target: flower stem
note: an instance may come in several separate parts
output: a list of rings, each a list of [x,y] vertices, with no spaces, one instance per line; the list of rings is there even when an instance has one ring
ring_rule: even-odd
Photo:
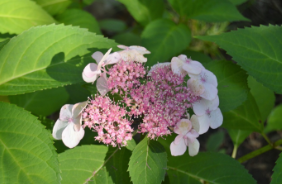
[[[238,145],[234,145],[233,151],[232,154],[232,158],[236,159],[237,152],[238,148]]]
[[[263,147],[248,154],[243,156],[244,157],[242,157],[237,160],[241,163],[244,162],[261,154],[272,149],[276,149],[280,147],[278,146],[282,144],[282,139],[279,140],[272,144],[271,142],[271,145],[267,145]]]
[[[261,134],[271,147],[272,145],[273,147],[273,144],[266,135],[266,134],[262,132]]]

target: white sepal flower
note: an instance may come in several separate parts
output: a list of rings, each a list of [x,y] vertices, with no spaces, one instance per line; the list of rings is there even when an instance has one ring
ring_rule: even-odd
[[[206,111],[205,114],[201,115],[202,116],[198,116],[197,115],[200,126],[199,134],[202,134],[208,131],[209,127],[212,127],[210,128],[215,129],[222,125],[223,121],[223,116],[220,109],[219,108],[215,108],[217,109],[211,111],[209,110]]]
[[[139,46],[129,46],[129,47],[122,45],[118,45],[119,49],[120,48],[125,50],[117,52],[119,53],[123,61],[127,61],[130,62],[134,61],[142,63],[147,62],[147,58],[146,58],[142,55],[146,54],[150,54],[150,50],[149,52],[146,48]]]
[[[204,68],[202,64],[200,62],[191,60],[192,59],[188,59],[186,55],[180,55],[177,57],[173,57],[171,61],[171,64],[173,73],[178,74],[193,74],[195,75],[200,74],[200,73]]]
[[[200,99],[192,104],[194,113],[199,116],[199,115],[203,115],[208,111],[212,111],[216,109],[219,105],[219,99],[217,95],[213,100],[207,100],[203,98]]]
[[[67,147],[72,148],[78,145],[78,144],[83,137],[84,135],[84,130],[81,125],[82,121],[81,113],[87,104],[87,102],[83,102],[81,103],[77,103],[73,105],[69,104],[64,105],[61,109],[59,118],[56,122],[53,128],[53,132],[52,134],[55,139],[60,140],[62,139],[63,142]]]

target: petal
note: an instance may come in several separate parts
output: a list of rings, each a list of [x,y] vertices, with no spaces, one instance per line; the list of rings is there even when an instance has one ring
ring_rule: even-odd
[[[97,78],[101,72],[102,71],[98,70],[98,65],[94,63],[89,63],[84,69],[82,75],[84,81],[88,83],[94,82]]]
[[[107,59],[105,63],[107,65],[114,64],[118,62],[119,62],[119,61],[121,58],[120,54],[117,52],[113,52],[115,53],[110,54]]]
[[[218,85],[217,78],[216,77],[213,73],[208,70],[206,70],[205,69],[204,74],[206,77],[206,82],[215,86],[216,88]]]
[[[212,100],[207,100],[203,98],[202,98],[199,100],[193,103],[193,110],[196,115],[204,115],[206,112],[206,110],[210,110],[211,111],[216,109],[219,105],[219,100],[218,96],[215,96],[217,97]]]
[[[74,118],[78,118],[76,117],[80,116],[80,114],[86,106],[88,102],[86,101],[84,102],[82,102],[74,104],[72,110],[72,117]]]
[[[146,58],[141,54],[137,52],[135,55],[135,61],[138,62],[143,63],[147,62],[147,58]]]
[[[210,116],[210,127],[214,129],[217,128],[222,125],[223,121],[223,116],[220,109],[219,108],[215,109],[217,110],[211,111]]]
[[[184,62],[189,58],[185,55],[183,54],[179,55],[178,58]]]
[[[136,46],[130,46],[129,48],[132,50],[136,50],[138,52],[143,55],[144,54],[148,54],[152,53],[145,48],[146,47]]]
[[[191,129],[192,128],[192,124],[190,120],[188,119],[181,119],[176,125],[174,128],[174,132],[180,135],[184,135],[188,133]]]
[[[63,130],[67,127],[68,123],[67,121],[62,121],[58,119],[55,124],[53,128],[53,130],[52,134],[54,138],[58,140],[62,139],[62,134]]]
[[[75,131],[74,126],[74,124],[73,123],[69,123],[67,127],[64,130],[62,134],[62,138],[63,142],[67,147],[72,148],[78,145],[78,144],[83,137],[84,135],[84,129],[82,128],[81,127],[79,131]]]
[[[72,119],[72,111],[73,105],[71,104],[66,104],[63,106],[62,107],[60,111],[59,119],[63,121],[68,121],[71,117]]]
[[[117,45],[118,48],[126,50],[127,49],[128,49],[130,48],[124,45]]]
[[[185,63],[184,61],[183,67],[183,71],[184,69],[187,73],[192,74],[193,74],[197,75],[201,73],[202,69],[204,69],[204,68],[201,63],[197,62],[199,61],[194,61],[192,59],[189,63]]]
[[[169,62],[163,62],[165,63],[160,63],[153,65],[147,75],[150,76],[151,76],[152,72],[156,69],[162,67],[169,66],[172,64]]]
[[[203,84],[202,86],[202,82],[201,84],[198,79],[192,78],[190,78],[187,82],[187,86],[190,88],[194,95],[199,96],[205,92],[205,88]]]
[[[171,155],[176,156],[183,155],[185,152],[187,148],[186,144],[185,143],[183,138],[181,139],[179,139],[176,144],[174,140],[170,145]]]
[[[200,129],[200,124],[198,118],[198,116],[194,115],[193,114],[190,120],[192,124],[192,128],[199,133]]]
[[[180,75],[182,74],[186,74],[186,71],[182,69],[183,67],[184,62],[177,57],[173,57],[171,61],[171,66],[173,73]]]
[[[107,81],[105,77],[101,76],[97,81],[96,85],[97,89],[102,96],[104,96],[109,90],[107,83]]]
[[[96,61],[97,64],[100,62],[103,57],[103,53],[99,51],[97,51],[92,54],[92,58]]]
[[[210,100],[214,100],[216,97],[218,93],[218,92],[217,88],[213,85],[208,83],[203,83],[203,85],[205,89],[204,91],[200,96],[205,99]]]
[[[185,136],[187,139],[187,146],[189,142],[193,142],[198,136],[199,138],[199,134],[196,130],[192,129],[192,130],[185,135]]]
[[[196,139],[192,142],[188,142],[188,146],[189,154],[190,156],[194,156],[198,154],[200,145],[199,141]]]
[[[101,68],[103,65],[105,61],[108,57],[110,52],[111,52],[112,48],[110,48],[101,59],[99,63],[98,64],[97,69],[100,70],[101,70]]]
[[[206,115],[198,116],[199,125],[199,129],[198,133],[201,134],[202,134],[208,131],[210,125],[210,121],[209,117],[205,114]]]

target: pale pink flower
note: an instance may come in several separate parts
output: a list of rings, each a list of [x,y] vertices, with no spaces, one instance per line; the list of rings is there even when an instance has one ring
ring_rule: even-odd
[[[186,55],[180,55],[177,57],[173,57],[171,61],[171,63],[172,71],[176,74],[192,74],[196,75],[200,74],[200,73],[204,68],[202,64],[200,62],[191,60],[192,59],[188,59]]]
[[[87,104],[87,102],[83,102],[81,103],[77,103],[73,105],[69,104],[64,105],[61,109],[59,118],[56,122],[53,128],[53,132],[52,134],[54,138],[58,140],[62,139],[63,142],[67,147],[72,148],[78,145],[78,144],[83,137],[84,135],[84,130],[81,125],[82,120],[81,115],[81,113],[84,108]]]
[[[123,61],[127,61],[130,62],[134,61],[143,63],[146,62],[147,62],[147,58],[146,58],[142,55],[146,54],[150,54],[150,50],[149,52],[146,48],[139,46],[129,46],[129,47],[122,45],[118,45],[119,49],[120,48],[125,50],[117,52],[119,53]]]
[[[198,130],[200,125],[198,121],[197,116],[193,115],[190,120],[188,119],[182,119],[178,122],[174,128],[174,132],[178,134],[178,135],[175,139],[170,145],[171,155],[176,156],[183,155],[187,149],[188,146],[189,154],[190,156],[194,156],[198,154],[199,148],[200,145],[198,140],[196,139],[199,135],[200,134],[196,131]]]
[[[220,109],[218,108],[217,108],[214,110],[206,109],[205,113],[202,115],[197,115],[198,119],[200,125],[199,134],[202,134],[208,131],[209,127],[212,127],[210,128],[215,129],[222,125],[223,121],[223,116]]]

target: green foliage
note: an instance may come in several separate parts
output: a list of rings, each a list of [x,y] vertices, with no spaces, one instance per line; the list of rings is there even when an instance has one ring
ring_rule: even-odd
[[[282,183],[282,153],[280,153],[280,155],[273,170],[274,172],[272,176],[272,180],[270,184],[278,184]]]
[[[276,130],[282,130],[282,104],[278,105],[280,106],[275,107],[275,109],[273,109],[269,116],[267,120],[267,124],[265,130],[263,131],[268,132],[270,132]]]
[[[151,66],[155,64],[159,61],[160,62],[171,60],[171,56],[172,57],[178,54],[188,46],[191,40],[191,34],[189,29],[185,25],[181,24],[177,25],[172,21],[164,19],[160,19],[152,22],[146,26],[141,36],[141,41],[142,45],[148,49],[152,53],[146,57],[148,58],[147,65]]]
[[[170,144],[173,140],[174,137],[171,136],[166,138],[166,140],[162,139],[157,140],[165,147],[168,154],[168,158],[167,171],[170,183],[175,183],[179,184],[184,183],[188,183],[191,179],[194,183],[198,184],[200,182],[194,182],[194,180],[203,180],[208,182],[211,184],[251,184],[256,183],[254,179],[248,173],[246,169],[237,161],[233,159],[227,155],[221,153],[211,152],[200,153],[193,157],[189,156],[187,152],[183,154],[185,155],[175,157],[170,155]]]
[[[28,112],[14,105],[0,102],[0,168],[0,183],[7,184],[13,183],[32,184],[41,184],[60,183],[59,164],[57,159],[57,155],[50,139],[50,135],[36,118]]]
[[[131,156],[130,159],[128,170],[130,174],[131,180],[134,184],[154,184],[161,183],[164,179],[166,169],[167,159],[167,155],[162,145],[158,142],[150,140],[146,137],[137,145],[133,151]]]
[[[99,20],[99,25],[102,30],[105,30],[111,32],[121,32],[125,30],[126,29],[126,25],[125,22],[122,21],[117,19],[104,19],[100,21]]]
[[[214,42],[222,48],[227,51],[228,54],[232,56],[235,61],[252,76],[258,81],[275,92],[282,94],[282,84],[280,80],[282,76],[282,52],[280,52],[281,45],[282,39],[281,33],[282,29],[281,26],[276,26],[271,25],[267,26],[253,27],[250,28],[240,29],[219,35],[215,36],[203,36],[198,38],[205,40]]]
[[[49,115],[58,110],[66,103],[69,97],[69,96],[65,88],[61,87],[60,88],[56,88],[33,92],[35,93],[25,93],[27,94],[9,96],[9,99],[11,103],[15,104],[20,107],[22,107],[26,110],[31,112],[36,115],[41,115],[45,116]]]
[[[91,95],[91,93],[84,87],[85,83],[84,82],[79,84],[69,85],[64,87],[68,94],[69,98],[67,102],[67,103],[72,104],[78,103],[79,102],[86,101]]]
[[[122,3],[126,6],[127,9],[137,22],[142,23],[140,24],[145,25],[156,19],[161,18],[163,14],[164,10],[164,4],[163,0],[129,0],[131,1],[125,0],[117,0]]]
[[[215,61],[210,63],[206,66],[208,70],[209,70],[215,74],[217,78],[218,82],[218,94],[220,102],[219,107],[220,108],[222,112],[226,112],[230,110],[232,110],[241,105],[247,98],[248,89],[247,80],[247,76],[244,70],[241,69],[238,65],[234,64],[230,61]]]
[[[219,131],[210,135],[207,141],[206,146],[207,151],[218,151],[219,148],[224,141],[224,139],[225,135],[223,131]]]
[[[235,109],[228,112],[224,113],[223,114],[224,119],[223,124],[224,127],[232,129],[246,130],[253,131],[262,132],[263,127],[263,123],[261,120],[261,116],[259,110],[255,101],[254,97],[249,93],[246,101],[240,106]]]
[[[262,85],[262,84],[257,82],[254,78],[249,76],[248,79],[248,84],[250,88],[250,91],[254,98],[258,106],[262,119],[263,123],[265,121],[270,113],[274,106],[275,100],[275,96],[273,92],[267,88]]]
[[[33,2],[29,0],[2,0],[0,3],[0,23],[1,21],[0,28],[0,33],[3,33],[18,34],[34,26],[49,24],[56,22],[53,18],[40,7],[36,4]]]
[[[132,45],[141,45],[141,40],[140,36],[137,35],[133,33],[129,32],[124,32],[126,33],[121,33],[114,36],[113,39],[118,43],[129,46]]]
[[[62,172],[62,184],[77,183],[89,183],[87,184],[96,183],[129,183],[129,176],[126,170],[130,155],[130,151],[124,148],[120,150],[117,148],[112,148],[102,145],[89,145],[73,148],[75,149],[68,150],[63,153],[59,154],[60,168]]]
[[[83,82],[81,75],[83,69],[86,64],[93,61],[90,55],[83,57],[73,57],[77,55],[83,55],[87,53],[89,48],[110,48],[116,46],[115,42],[107,39],[102,36],[98,36],[94,33],[88,32],[87,30],[69,26],[59,25],[51,25],[47,26],[42,26],[33,28],[10,40],[0,52],[0,95],[12,95],[25,93],[55,87]],[[64,52],[65,56],[65,60],[63,54],[56,54],[60,52]]]
[[[97,21],[94,16],[87,12],[79,9],[69,9],[60,14],[55,18],[61,23],[65,23],[63,24],[68,25],[78,26],[82,28],[86,28],[91,32],[98,33],[96,34],[101,34],[101,32]]]
[[[235,5],[239,5],[247,1],[248,0],[228,0]]]
[[[233,142],[234,146],[238,147],[250,134],[251,133],[253,132],[249,131],[243,130],[232,129],[228,129],[228,132]]]
[[[209,22],[216,22],[231,21],[248,20],[240,14],[235,5],[230,2],[226,0],[220,0],[222,1],[214,0],[208,0],[210,1],[204,0],[169,0],[170,3],[180,16],[199,20]]]
[[[64,12],[70,4],[71,4],[72,0],[58,0],[60,1],[56,0],[32,0],[34,1],[50,14],[53,15],[54,15]]]

